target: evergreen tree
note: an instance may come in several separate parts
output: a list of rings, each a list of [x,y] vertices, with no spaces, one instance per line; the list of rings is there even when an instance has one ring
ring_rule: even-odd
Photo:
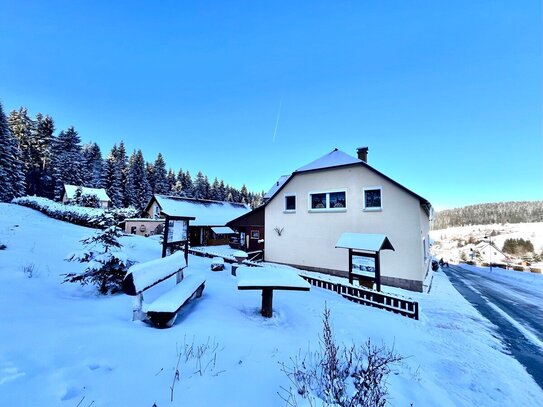
[[[106,229],[98,231],[95,235],[81,241],[87,249],[87,251],[74,253],[68,257],[68,261],[76,261],[89,264],[83,273],[70,273],[65,275],[65,282],[79,282],[81,285],[92,284],[96,286],[101,294],[114,293],[120,291],[122,287],[122,282],[129,267],[133,264],[120,250],[122,246],[117,240],[123,235],[122,230],[115,225],[116,221],[111,213],[107,212],[99,218],[99,224]]]
[[[220,190],[219,192],[220,185],[218,180],[216,176],[211,186],[210,195],[210,199],[215,200],[222,200],[220,197]]]
[[[36,181],[38,177],[36,173],[39,166],[39,162],[36,139],[34,136],[35,130],[35,125],[33,121],[29,116],[26,108],[22,107],[17,111],[15,110],[9,114],[8,121],[12,135],[17,139],[20,152],[19,156],[22,163],[26,186],[26,194],[35,194],[36,190]]]
[[[121,194],[123,203],[122,207],[128,207],[130,204],[130,198],[128,192],[129,185],[128,184],[128,160],[126,151],[123,140],[119,143],[119,147],[114,146],[112,153],[115,158],[117,162],[117,167],[120,174]]]
[[[103,166],[102,180],[102,184],[111,200],[113,206],[117,208],[123,207],[123,201],[121,183],[121,173],[118,168],[118,163],[114,156],[112,152],[107,156]]]
[[[206,199],[206,180],[202,172],[200,171],[199,171],[196,176],[194,183],[193,193],[193,197],[197,199]]]
[[[190,172],[187,170],[182,178],[181,183],[182,181],[182,193],[184,197],[194,197],[194,185]],[[178,176],[178,180],[179,182],[179,178]]]
[[[36,188],[36,195],[40,196],[44,196],[51,199],[54,198],[54,176],[52,163],[53,159],[54,125],[53,119],[49,115],[44,116],[39,113],[36,115],[35,136],[39,158],[39,167],[40,165],[39,177]]]
[[[135,207],[138,211],[142,212],[145,208],[152,195],[150,186],[146,175],[145,162],[141,150],[134,151],[129,160],[128,167],[128,181],[127,179],[128,186],[127,191],[129,199],[129,204]]]
[[[99,146],[95,143],[90,143],[83,146],[82,150],[83,164],[83,170],[84,184],[86,187],[97,188],[101,188],[102,184],[103,162],[101,152]]]
[[[146,176],[152,193],[154,194],[155,192],[155,184],[154,171],[154,167],[152,163],[147,162],[145,166],[146,170]]]
[[[14,198],[24,195],[25,191],[24,175],[20,157],[20,152],[17,140],[12,134],[6,117],[4,113],[2,104],[0,102],[0,201],[5,202],[9,202]]]
[[[170,190],[166,170],[166,164],[161,153],[159,153],[153,165],[153,175],[154,187],[153,192],[157,194],[168,194]]]
[[[69,184],[78,186],[83,184],[83,160],[81,152],[80,139],[76,130],[71,126],[66,131],[62,131],[56,139],[54,151],[55,153],[54,165],[55,191],[55,199],[60,200],[64,190],[64,184]]]
[[[226,199],[226,188],[223,180],[221,178],[221,181],[220,181],[217,193],[218,200],[223,201],[227,200]]]
[[[171,168],[170,168],[167,175],[168,189],[168,194],[173,195],[174,195],[175,186],[177,181],[177,179],[175,174]]]
[[[245,185],[246,184],[243,184],[240,193],[240,202],[244,203],[248,203],[249,202],[249,198],[247,189]]]

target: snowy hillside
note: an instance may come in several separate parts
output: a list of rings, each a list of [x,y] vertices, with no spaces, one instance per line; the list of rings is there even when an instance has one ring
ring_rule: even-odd
[[[310,292],[275,292],[274,297],[274,317],[268,320],[260,316],[260,293],[256,291],[238,291],[230,271],[210,272],[210,259],[189,256],[190,268],[205,275],[207,282],[202,298],[191,303],[181,314],[172,329],[158,330],[131,320],[132,298],[125,295],[99,297],[93,288],[61,283],[61,274],[82,269],[83,265],[62,260],[68,253],[81,248],[79,240],[92,234],[94,230],[51,219],[31,209],[0,203],[0,244],[7,247],[0,251],[0,392],[0,406],[164,406],[183,405],[206,406],[282,406],[286,404],[278,395],[282,387],[288,388],[291,384],[278,365],[310,347],[317,349],[323,309],[326,303],[331,312],[332,325],[338,341],[362,344],[370,337],[375,344],[385,344],[406,358],[389,378],[390,406],[482,406],[503,405],[538,406],[543,398],[543,392],[515,360],[501,352],[502,344],[494,335],[492,326],[456,292],[442,273],[436,273],[430,294],[405,293],[420,302],[421,320],[417,321],[350,302],[331,292],[312,287]],[[160,248],[155,240],[128,235],[121,241],[129,258],[144,261],[160,257]],[[184,357],[186,346],[191,344],[203,350],[203,357],[179,361],[180,379],[171,393],[179,351]],[[147,301],[158,294],[150,292]]]

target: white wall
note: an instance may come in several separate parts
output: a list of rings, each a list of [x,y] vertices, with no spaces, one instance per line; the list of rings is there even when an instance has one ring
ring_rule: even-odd
[[[421,211],[419,201],[414,197],[379,175],[361,166],[350,167],[326,170],[296,175],[269,203],[265,211],[265,260],[270,261],[305,266],[348,271],[348,251],[344,249],[336,249],[335,245],[342,232],[375,233],[382,233],[388,236],[396,251],[381,251],[381,275],[419,281],[423,281],[425,269],[422,259],[422,236],[428,235],[429,225],[421,226]],[[346,190],[347,209],[343,212],[316,213],[308,210],[308,192]],[[363,212],[363,187],[382,187],[382,211],[374,212]],[[296,213],[284,213],[284,195],[296,194]],[[276,227],[283,230],[281,237],[274,231]]]

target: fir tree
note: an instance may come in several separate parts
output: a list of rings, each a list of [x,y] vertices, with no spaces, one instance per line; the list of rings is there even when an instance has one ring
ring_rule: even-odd
[[[194,185],[190,172],[187,170],[181,180],[182,186],[183,196],[188,197],[194,197]],[[178,180],[179,182],[179,178],[178,176]]]
[[[241,200],[240,202],[244,203],[248,203],[249,201],[248,191],[245,185],[246,184],[243,184],[240,192]]]
[[[36,195],[40,196],[44,196],[52,199],[54,196],[54,176],[52,164],[53,159],[54,125],[53,119],[49,115],[44,116],[38,113],[36,117],[35,134],[35,138],[37,141],[37,147],[39,158],[39,167],[40,165],[39,178],[36,187]]]
[[[82,253],[74,253],[68,256],[67,261],[76,261],[89,264],[83,273],[70,273],[65,275],[65,282],[79,282],[81,285],[92,284],[96,286],[101,294],[114,293],[121,290],[123,280],[129,267],[133,264],[120,250],[122,246],[118,240],[123,234],[120,228],[114,225],[116,222],[114,217],[110,212],[106,212],[97,220],[99,225],[105,228],[94,235],[81,241],[88,250]]]
[[[103,168],[102,179],[102,184],[111,200],[113,206],[117,208],[123,207],[123,202],[121,184],[121,173],[118,168],[118,163],[112,152],[106,158]]]
[[[114,150],[112,150],[112,153],[115,158],[117,162],[117,168],[120,173],[121,195],[122,195],[123,207],[128,207],[130,204],[130,198],[128,192],[129,185],[128,184],[128,160],[126,151],[123,140],[119,143],[119,147],[114,146]]]
[[[169,194],[173,195],[174,193],[175,186],[177,181],[176,176],[172,169],[170,168],[167,175],[168,189],[168,194]]]
[[[153,175],[154,187],[153,192],[159,194],[168,194],[170,190],[166,170],[166,164],[161,153],[159,153],[153,165]]]
[[[210,197],[210,199],[215,200],[222,200],[220,196],[220,190],[219,192],[220,185],[218,180],[216,176],[211,186]]]
[[[0,102],[0,201],[8,202],[17,197],[24,195],[25,190],[24,175],[20,157],[20,152],[16,138],[12,134],[6,117],[4,113],[2,104]]]
[[[77,185],[78,186],[83,184],[83,161],[81,151],[79,135],[72,125],[66,131],[62,131],[57,138],[55,144],[55,171],[54,175],[55,181],[55,199],[60,200],[63,193],[65,184]]]
[[[84,185],[88,187],[97,188],[102,188],[102,184],[103,162],[101,152],[99,146],[95,143],[89,143],[82,147]]]
[[[200,171],[196,174],[196,178],[194,182],[193,197],[197,199],[206,199],[206,180],[202,172]]]
[[[152,163],[147,162],[145,165],[146,171],[146,176],[152,193],[154,194],[155,192],[155,182],[154,171],[154,167]]]
[[[138,211],[142,212],[146,206],[151,197],[151,189],[146,175],[145,162],[141,150],[134,151],[129,160],[128,169],[127,191],[129,199],[129,204],[135,207]]]

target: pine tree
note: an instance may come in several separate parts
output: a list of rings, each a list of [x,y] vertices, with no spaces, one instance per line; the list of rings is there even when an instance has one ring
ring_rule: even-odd
[[[64,184],[69,184],[78,186],[83,184],[83,160],[81,152],[80,139],[76,130],[71,126],[65,131],[61,131],[55,142],[55,146],[54,150],[55,154],[55,171],[54,175],[55,181],[55,199],[60,200],[64,190]]]
[[[17,139],[20,152],[19,156],[23,166],[23,172],[25,179],[27,194],[35,194],[36,174],[36,166],[39,166],[37,149],[36,140],[33,136],[35,132],[35,124],[29,116],[26,108],[22,107],[17,111],[15,110],[10,113],[8,120],[12,135]]]
[[[183,196],[188,197],[194,197],[194,185],[190,172],[187,170],[184,175],[181,181],[182,183],[182,190]],[[178,180],[179,182],[179,178],[178,176]]]
[[[174,191],[175,187],[177,181],[176,176],[172,169],[170,168],[167,175],[168,189],[168,194],[170,195],[174,195]]]
[[[82,147],[84,185],[87,187],[96,188],[102,188],[102,184],[103,162],[101,152],[99,146],[95,143],[89,143]]]
[[[118,163],[115,158],[112,152],[107,156],[103,166],[102,181],[102,185],[105,189],[114,207],[119,208],[123,207],[123,203],[121,187],[121,173],[118,168]]]
[[[206,199],[206,180],[202,172],[200,171],[196,174],[196,178],[194,182],[193,196],[197,199]]]
[[[159,194],[168,194],[170,189],[167,177],[166,168],[166,164],[161,153],[159,153],[153,165],[154,190],[154,193]]]
[[[142,213],[145,208],[152,195],[148,180],[146,175],[145,162],[141,150],[136,151],[134,151],[129,160],[128,167],[128,186],[127,191],[129,200],[129,204],[133,206]]]
[[[38,113],[36,117],[35,134],[35,138],[37,141],[37,147],[39,158],[40,171],[39,172],[39,179],[36,188],[36,195],[40,196],[44,196],[51,199],[54,198],[54,185],[52,161],[53,161],[54,123],[52,118],[48,115],[44,116]]]
[[[89,264],[83,273],[70,273],[65,275],[65,282],[79,282],[81,285],[92,284],[96,286],[101,294],[114,293],[121,290],[123,280],[129,267],[133,264],[120,250],[122,246],[118,240],[123,234],[121,229],[116,226],[116,222],[113,215],[109,212],[105,212],[98,221],[99,225],[105,228],[94,235],[81,241],[88,250],[82,253],[73,253],[68,257],[68,261],[76,261]]]
[[[249,201],[248,191],[245,185],[246,184],[243,184],[240,193],[241,198],[240,202],[243,203],[248,203]]]
[[[146,171],[146,176],[152,193],[154,194],[155,192],[155,182],[154,171],[154,167],[152,163],[147,162],[145,165]]]
[[[117,167],[120,174],[121,193],[123,202],[122,206],[127,208],[130,204],[130,200],[128,192],[128,160],[126,151],[123,140],[119,143],[119,147],[114,146],[112,153],[115,158],[117,162]]]
[[[20,157],[20,152],[16,138],[12,134],[6,117],[4,113],[2,104],[0,102],[0,201],[4,202],[8,202],[17,197],[24,195],[25,190],[24,175]]]
[[[218,201],[222,200],[220,196],[220,185],[218,180],[216,176],[211,186],[210,193],[210,199],[214,200],[218,200]]]

